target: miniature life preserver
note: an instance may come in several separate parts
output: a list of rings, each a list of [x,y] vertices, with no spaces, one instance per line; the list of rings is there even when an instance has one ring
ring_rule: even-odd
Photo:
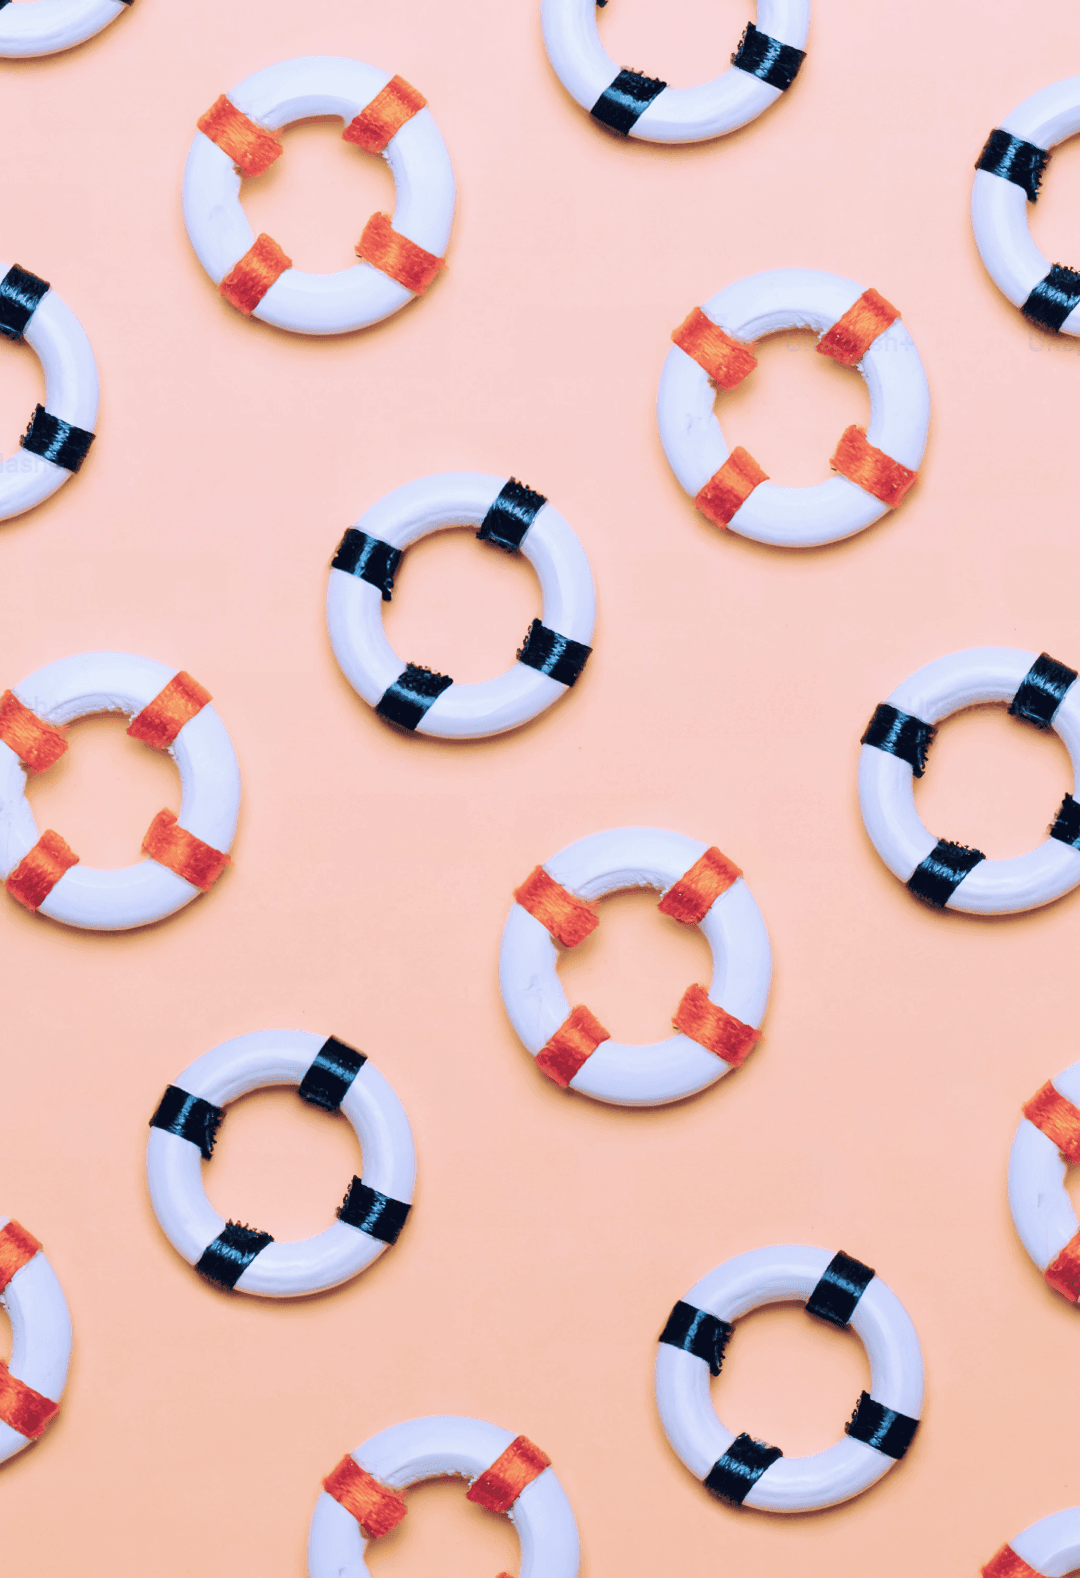
[[[1080,1506],[1052,1514],[1027,1527],[1021,1534],[999,1549],[992,1559],[980,1569],[981,1578],[1062,1578],[1080,1568]]]
[[[399,77],[343,56],[306,56],[274,64],[249,76],[201,117],[188,157],[183,186],[183,211],[188,234],[198,258],[226,301],[243,313],[292,332],[326,335],[353,331],[384,319],[427,290],[441,270],[454,214],[455,188],[448,152],[423,96]],[[296,268],[271,236],[254,236],[239,200],[241,178],[262,174],[284,150],[273,132],[299,119],[318,115],[341,116],[345,123],[344,140],[369,152],[381,153],[394,176],[397,192],[395,213],[372,215],[355,247],[358,263],[333,273],[311,273]]]
[[[971,201],[973,230],[982,262],[999,290],[1035,325],[1049,332],[1080,336],[1080,271],[1047,261],[1031,236],[1026,204],[1035,202],[1052,147],[1080,131],[1080,75],[1062,80],[1033,94],[992,131],[977,162]]]
[[[61,659],[41,669],[0,697],[0,872],[8,892],[25,907],[68,925],[97,930],[122,930],[162,920],[210,888],[226,867],[238,817],[240,789],[238,767],[229,737],[204,688],[189,675],[147,658],[121,653],[97,652]],[[66,841],[51,829],[40,835],[25,792],[27,771],[46,771],[68,748],[59,726],[101,712],[124,712],[132,717],[127,733],[171,754],[180,772],[181,812],[163,810],[156,815],[141,844],[149,860],[118,869],[104,870],[83,866]]]
[[[72,1342],[70,1314],[62,1289],[39,1241],[16,1221],[0,1217],[0,1302],[7,1312],[12,1330],[12,1351],[10,1365],[0,1361],[0,1463],[8,1459],[39,1438],[58,1415],[67,1378]]]
[[[1009,1206],[1015,1227],[1025,1249],[1052,1288],[1074,1304],[1080,1301],[1080,1225],[1064,1184],[1067,1166],[1080,1161],[1080,1067],[1076,1062],[1041,1088],[1026,1104],[1011,1149],[1008,1173]]]
[[[771,950],[764,921],[740,869],[718,850],[673,831],[632,827],[607,831],[578,840],[535,869],[518,889],[504,928],[500,956],[500,987],[513,1028],[542,1071],[558,1085],[613,1104],[644,1107],[678,1100],[703,1089],[741,1065],[759,1038],[771,982]],[[651,1046],[616,1043],[586,1006],[570,1007],[557,974],[557,944],[568,948],[585,939],[599,923],[590,902],[618,890],[644,886],[664,890],[658,909],[679,922],[699,926],[712,951],[713,975],[708,989],[696,984],[687,989],[672,1019],[678,1033]]]
[[[94,439],[99,397],[98,375],[92,348],[78,319],[47,282],[15,263],[6,268],[0,263],[0,335],[13,341],[25,340],[38,357],[45,378],[45,405],[37,404],[20,444],[24,454],[0,466],[0,520],[12,518],[34,507],[56,492],[82,465]],[[0,31],[10,12],[31,12],[50,0],[34,0],[33,4],[7,4],[0,11]]]
[[[743,1253],[715,1268],[676,1303],[661,1335],[655,1373],[656,1400],[667,1439],[684,1465],[719,1499],[773,1512],[799,1512],[830,1506],[861,1493],[885,1474],[906,1453],[919,1423],[923,1394],[923,1365],[918,1337],[904,1306],[870,1267],[847,1255],[800,1245],[779,1245]],[[744,1433],[734,1434],[719,1420],[711,1402],[710,1377],[720,1373],[724,1350],[740,1317],[765,1304],[802,1301],[809,1312],[841,1328],[852,1327],[864,1345],[870,1365],[871,1390],[861,1393],[843,1439],[824,1451],[802,1457],[785,1457],[780,1449]]]
[[[748,22],[729,69],[715,79],[691,88],[670,88],[664,81],[617,67],[600,42],[595,9],[608,0],[542,0],[542,24],[546,50],[553,69],[570,95],[599,122],[620,135],[661,143],[683,143],[718,137],[746,124],[772,105],[791,85],[803,61],[810,19],[809,0],[757,0],[757,25]]]
[[[131,0],[38,0],[25,4],[12,4],[5,0],[0,15],[0,58],[22,58],[43,56],[63,51],[81,43],[101,31],[130,7]]]
[[[660,434],[666,457],[681,486],[711,522],[759,542],[804,548],[839,540],[863,530],[899,504],[915,484],[926,445],[929,419],[929,392],[920,356],[896,309],[876,292],[836,275],[807,269],[780,269],[749,276],[721,290],[677,327],[661,375],[657,405]],[[757,366],[748,344],[765,335],[791,328],[814,328],[820,335],[817,351],[858,370],[868,385],[872,412],[867,430],[848,426],[830,463],[839,475],[809,487],[785,487],[774,483],[744,448],[729,450],[713,408],[716,389],[733,389]]]
[[[420,1481],[441,1476],[462,1476],[471,1482],[465,1498],[487,1510],[508,1515],[517,1528],[521,1546],[520,1578],[577,1578],[580,1562],[579,1536],[572,1509],[547,1455],[526,1438],[483,1421],[461,1416],[432,1416],[399,1423],[377,1434],[346,1456],[325,1479],[311,1520],[308,1550],[308,1578],[369,1578],[364,1556],[367,1541],[388,1533],[408,1512],[402,1491]]]
[[[925,665],[901,684],[875,711],[863,735],[859,767],[859,799],[866,831],[885,864],[919,898],[936,907],[969,913],[1006,914],[1032,909],[1056,899],[1080,883],[1080,803],[1067,793],[1046,840],[1032,851],[1009,859],[990,860],[979,850],[931,836],[914,807],[913,777],[921,776],[937,723],[959,709],[989,702],[1008,702],[1010,714],[1044,729],[1052,727],[1067,748],[1076,778],[1080,759],[1080,687],[1072,688],[1078,673],[1048,656],[1007,648],[988,647],[963,650]]]
[[[409,1120],[392,1088],[365,1056],[337,1039],[290,1029],[245,1034],[219,1045],[192,1063],[166,1091],[152,1119],[147,1151],[147,1178],[154,1211],[173,1247],[206,1279],[220,1288],[274,1297],[288,1297],[331,1289],[360,1273],[396,1241],[409,1214],[415,1180],[415,1154]],[[226,1104],[251,1091],[280,1084],[295,1084],[301,1097],[329,1112],[341,1111],[351,1124],[362,1149],[364,1177],[353,1177],[335,1222],[321,1233],[297,1242],[276,1242],[270,1234],[221,1218],[210,1204],[203,1185],[201,1163],[210,1158]]]
[[[595,616],[595,592],[589,562],[574,532],[547,498],[514,479],[464,472],[437,474],[403,485],[386,495],[345,532],[332,563],[327,596],[327,618],[334,655],[352,687],[384,719],[408,731],[444,738],[477,738],[504,732],[536,717],[575,684],[590,653]],[[513,666],[495,678],[475,684],[459,684],[422,666],[402,663],[387,640],[382,623],[382,602],[390,600],[394,576],[405,548],[437,530],[462,526],[477,526],[477,536],[510,553],[520,551],[536,570],[542,589],[542,618],[534,619]]]

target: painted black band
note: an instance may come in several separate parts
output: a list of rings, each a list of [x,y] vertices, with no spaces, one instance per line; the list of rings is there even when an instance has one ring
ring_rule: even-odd
[[[721,1370],[725,1348],[734,1331],[733,1325],[683,1301],[677,1301],[659,1338],[659,1342],[681,1349],[706,1362],[712,1376],[718,1376]]]
[[[990,133],[976,164],[975,168],[1010,181],[1024,190],[1030,202],[1036,202],[1042,177],[1050,158],[1048,151],[997,128]]]
[[[731,59],[734,66],[783,91],[791,87],[807,52],[783,43],[760,31],[752,22],[748,22],[739,44]]]
[[[982,851],[940,839],[936,846],[917,868],[906,884],[911,892],[933,906],[942,908],[965,877],[986,857]]]
[[[327,1111],[338,1111],[341,1103],[367,1058],[365,1055],[330,1035],[323,1044],[299,1085],[298,1092],[301,1098]]]
[[[873,1447],[891,1458],[898,1460],[905,1456],[920,1421],[888,1408],[874,1400],[867,1392],[862,1391],[851,1420],[844,1428],[848,1435]]]
[[[1022,681],[1008,710],[1011,715],[1019,717],[1042,729],[1050,728],[1054,716],[1069,689],[1077,678],[1077,671],[1055,660],[1044,652],[1036,659]]]
[[[874,1269],[841,1251],[834,1256],[813,1291],[805,1307],[808,1312],[841,1328],[848,1327],[860,1298],[875,1275]]]
[[[424,667],[408,664],[402,674],[384,693],[375,709],[385,719],[408,730],[414,730],[432,704],[453,682],[450,677],[436,673]]]
[[[14,340],[21,339],[30,320],[43,297],[50,288],[49,283],[15,263],[0,282],[0,334]]]
[[[229,1221],[218,1236],[209,1244],[194,1269],[206,1279],[225,1290],[232,1290],[239,1278],[263,1248],[274,1240],[272,1235]]]
[[[546,497],[511,476],[507,481],[488,510],[476,535],[479,539],[488,541],[507,552],[513,553],[519,550],[523,539],[535,520],[537,514],[547,501]]]
[[[1054,264],[1046,277],[1035,286],[1020,309],[1024,316],[1037,325],[1051,332],[1058,332],[1068,316],[1080,302],[1080,273],[1066,266]]]
[[[391,601],[395,573],[403,556],[402,551],[354,527],[350,527],[346,531],[331,563],[331,567],[352,574],[374,586],[380,591],[384,602]]]
[[[354,1176],[342,1204],[337,1213],[340,1220],[366,1234],[390,1245],[395,1243],[402,1230],[411,1209],[411,1205],[391,1198],[365,1185],[360,1178]]]
[[[878,705],[861,738],[860,744],[873,746],[909,763],[915,777],[922,777],[925,768],[929,747],[937,732],[936,728],[915,716],[903,712],[887,703]]]
[[[523,645],[516,654],[517,660],[553,678],[568,687],[572,687],[580,675],[592,650],[590,646],[575,641],[545,626],[540,619],[533,619]]]
[[[753,1486],[769,1466],[784,1454],[781,1449],[754,1439],[745,1433],[740,1433],[720,1459],[715,1463],[703,1482],[706,1488],[718,1497],[737,1505],[742,1503]]]
[[[150,1121],[150,1126],[172,1134],[197,1146],[204,1160],[210,1160],[218,1130],[225,1115],[224,1110],[171,1084],[166,1089],[157,1109]]]
[[[664,81],[652,78],[628,69],[622,69],[592,107],[590,113],[596,119],[623,136],[627,136],[642,113],[667,85]]]
[[[74,473],[79,471],[94,440],[95,434],[68,423],[46,411],[42,405],[37,404],[26,433],[20,440],[21,446],[27,451],[38,455]]]
[[[1055,820],[1049,831],[1049,836],[1080,849],[1080,804],[1067,792]]]

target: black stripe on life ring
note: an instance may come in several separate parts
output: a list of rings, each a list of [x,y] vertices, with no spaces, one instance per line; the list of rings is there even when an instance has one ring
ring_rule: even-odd
[[[79,472],[96,434],[69,423],[47,411],[42,405],[37,404],[26,433],[20,440],[21,446],[30,453],[36,454],[74,473]]]
[[[506,482],[488,510],[476,535],[479,539],[488,541],[507,552],[517,552],[527,532],[532,525],[539,511],[547,502],[547,497],[512,477]]]
[[[1055,660],[1044,652],[1038,657],[1024,677],[1009,707],[1009,714],[1023,719],[1044,730],[1050,727],[1054,716],[1069,689],[1078,677],[1077,671]]]
[[[1054,264],[1046,277],[1035,286],[1020,309],[1024,316],[1040,327],[1056,333],[1080,301],[1080,273],[1066,266]]]
[[[721,1370],[725,1348],[734,1331],[733,1325],[680,1299],[674,1306],[658,1341],[682,1350],[707,1362],[711,1375],[718,1376]]]
[[[719,1460],[715,1463],[703,1482],[706,1488],[718,1497],[737,1505],[741,1504],[753,1486],[771,1464],[784,1455],[781,1449],[754,1439],[745,1433],[740,1433]]]
[[[302,1099],[327,1111],[337,1111],[360,1070],[367,1059],[365,1055],[330,1035],[324,1043],[300,1082],[298,1092]]]
[[[545,626],[540,619],[533,619],[524,643],[516,655],[518,661],[547,675],[568,687],[572,687],[580,675],[592,650],[590,646],[575,641]]]
[[[627,136],[642,113],[667,85],[665,81],[652,78],[628,69],[622,69],[592,107],[590,113],[596,119],[623,136]]]
[[[44,296],[50,288],[49,283],[15,263],[0,282],[0,334],[14,340],[21,339],[30,320]]]
[[[1048,151],[996,127],[990,134],[976,164],[975,168],[1009,181],[1021,187],[1025,192],[1030,202],[1036,202],[1042,177],[1050,158]]]
[[[914,776],[921,777],[925,769],[929,747],[937,732],[936,728],[915,716],[903,712],[887,703],[878,705],[861,738],[860,744],[872,746],[907,762],[912,768]]]
[[[986,858],[985,854],[977,849],[940,839],[935,847],[909,878],[906,885],[912,893],[935,907],[944,908],[952,894],[971,870]]]
[[[415,729],[433,703],[453,682],[451,678],[421,666],[408,664],[403,672],[384,693],[374,710],[389,721],[411,731]]]
[[[851,1420],[845,1427],[846,1433],[856,1440],[862,1441],[895,1460],[901,1459],[909,1448],[920,1421],[888,1408],[875,1400],[866,1392],[862,1391]]]
[[[1050,837],[1080,849],[1080,805],[1071,794],[1067,793],[1064,798],[1055,820],[1049,831]]]
[[[354,527],[350,527],[346,531],[331,563],[331,567],[351,574],[378,588],[384,602],[391,600],[395,573],[403,556],[402,551]]]
[[[364,1184],[359,1177],[354,1175],[342,1205],[336,1214],[340,1220],[366,1234],[390,1245],[395,1243],[402,1230],[411,1209],[410,1204],[393,1199]]]
[[[807,1312],[844,1329],[849,1325],[858,1303],[875,1274],[874,1269],[841,1251],[833,1257],[805,1305]]]
[[[207,1247],[194,1269],[207,1280],[226,1290],[232,1290],[239,1278],[263,1248],[274,1240],[272,1235],[230,1221]]]
[[[210,1161],[218,1129],[225,1115],[224,1109],[190,1094],[179,1087],[170,1084],[166,1089],[157,1109],[150,1121],[150,1126],[172,1134],[198,1147],[203,1158]]]
[[[783,43],[758,29],[752,22],[748,22],[736,51],[731,56],[732,65],[782,91],[791,87],[807,53]]]

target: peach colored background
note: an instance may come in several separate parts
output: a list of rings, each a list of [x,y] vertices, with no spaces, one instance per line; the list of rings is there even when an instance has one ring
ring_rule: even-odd
[[[1075,1057],[1077,895],[1025,917],[984,922],[922,909],[885,870],[864,837],[854,792],[858,737],[876,702],[922,662],[969,644],[1019,644],[1080,666],[1074,460],[1078,346],[1034,334],[983,274],[966,215],[973,163],[991,126],[1078,58],[1080,18],[1060,0],[1031,15],[1016,3],[887,6],[815,0],[809,60],[787,100],[739,135],[685,150],[615,142],[566,98],[545,61],[536,0],[308,0],[137,0],[129,15],[68,56],[1,65],[2,253],[50,279],[88,329],[102,372],[100,436],[83,474],[50,503],[2,528],[2,686],[64,654],[112,646],[184,666],[210,687],[240,756],[245,798],[234,866],[214,893],[161,926],[117,937],[74,933],[0,902],[5,1047],[1,1205],[42,1237],[73,1308],[77,1345],[62,1421],[0,1474],[6,1572],[303,1577],[307,1523],[321,1478],[345,1451],[392,1422],[433,1411],[472,1413],[525,1432],[551,1452],[580,1522],[585,1578],[656,1574],[969,1574],[1028,1522],[1080,1500],[1073,1399],[1080,1374],[1078,1315],[1044,1286],[1013,1234],[1005,1200],[1005,1159],[1022,1100]],[[533,865],[587,832],[632,822],[666,825],[718,844],[743,865],[770,927],[777,969],[764,1042],[742,1072],[677,1108],[627,1113],[561,1094],[529,1065],[500,1008],[495,961],[510,891]],[[787,264],[831,269],[877,287],[900,306],[927,365],[935,412],[922,483],[902,510],[847,544],[799,554],[763,549],[710,528],[670,477],[655,430],[654,390],[672,326],[727,281]],[[367,334],[314,342],[246,322],[221,304],[185,240],[180,175],[197,114],[265,63],[314,52],[349,53],[400,73],[428,94],[460,183],[449,270],[425,300]],[[332,659],[322,615],[327,561],[344,527],[386,491],[417,475],[456,468],[515,474],[553,498],[590,552],[601,604],[594,659],[572,697],[516,736],[456,747],[393,734],[351,693]],[[218,1295],[174,1254],[152,1218],[142,1171],[146,1124],[165,1084],[206,1047],[271,1024],[332,1031],[367,1050],[408,1107],[422,1170],[414,1217],[396,1249],[344,1290],[289,1304]],[[787,1521],[713,1503],[666,1447],[652,1402],[653,1343],[671,1305],[708,1267],[746,1248],[785,1240],[846,1249],[875,1265],[909,1308],[925,1346],[925,1425],[907,1461],[857,1502]],[[401,654],[469,680],[503,667],[540,603],[531,571],[455,532],[410,552],[387,624]],[[289,1238],[324,1225],[358,1162],[348,1128],[280,1091],[246,1099],[230,1113],[207,1183],[220,1210]],[[1064,749],[989,708],[945,726],[918,801],[933,829],[1001,856],[1036,842],[1071,780]],[[866,1376],[858,1342],[784,1308],[747,1319],[715,1391],[727,1421],[799,1454],[835,1440]],[[342,267],[369,212],[390,205],[390,177],[322,121],[294,129],[275,171],[243,194],[250,216],[306,268]],[[765,345],[757,375],[724,405],[727,431],[783,483],[821,478],[839,431],[867,411],[862,383],[791,334]],[[179,800],[172,766],[129,741],[115,719],[75,727],[69,757],[33,787],[35,809],[93,864],[129,861],[154,810]],[[606,903],[601,930],[563,969],[569,993],[629,1040],[660,1036],[685,985],[705,975],[705,946],[632,893]],[[415,1493],[411,1518],[370,1556],[378,1578],[486,1578],[519,1568],[514,1532],[444,1483]],[[721,69],[747,19],[745,0],[612,0],[600,22],[613,56],[679,84]],[[1033,225],[1049,257],[1080,263],[1080,147],[1056,155]],[[10,456],[41,388],[32,354],[3,345],[0,442]]]

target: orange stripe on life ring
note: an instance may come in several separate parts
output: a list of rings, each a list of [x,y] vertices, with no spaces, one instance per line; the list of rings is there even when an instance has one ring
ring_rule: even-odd
[[[660,911],[683,924],[699,924],[718,897],[743,876],[743,871],[727,858],[716,846],[708,849],[664,895],[657,905]]]
[[[845,430],[830,463],[842,475],[891,508],[895,508],[904,498],[918,480],[919,473],[908,468],[884,452],[869,443],[864,430],[852,424]]]
[[[228,155],[244,176],[253,177],[264,173],[284,151],[281,143],[273,133],[259,125],[242,112],[223,93],[197,122],[197,128]]]
[[[79,862],[79,858],[61,836],[52,830],[46,830],[32,848],[14,868],[5,882],[6,890],[30,911],[37,911],[64,873]]]
[[[736,446],[721,467],[702,488],[694,499],[695,506],[711,521],[718,526],[727,526],[754,489],[769,477],[742,446]]]
[[[126,732],[134,738],[159,749],[165,749],[173,743],[182,728],[212,700],[211,693],[184,671],[179,671],[167,684],[132,720]]]
[[[578,1005],[539,1052],[535,1060],[538,1067],[564,1090],[600,1044],[611,1036],[586,1006]]]
[[[590,906],[556,882],[542,866],[537,866],[529,876],[513,893],[514,900],[536,918],[549,932],[555,941],[564,947],[573,947],[589,936],[599,923],[599,918]]]
[[[682,324],[672,332],[671,338],[675,344],[699,364],[719,387],[730,390],[736,387],[758,366],[757,359],[747,347],[729,336],[698,307],[694,307]]]
[[[60,730],[46,722],[20,701],[11,690],[5,690],[0,698],[0,738],[30,771],[41,772],[52,766],[68,749],[68,743]]]
[[[1080,1231],[1069,1240],[1045,1271],[1043,1276],[1049,1286],[1073,1303],[1080,1301]]]
[[[377,212],[369,219],[355,248],[356,255],[416,294],[423,294],[431,285],[439,272],[447,267],[445,260],[437,257],[393,229],[389,215]]]
[[[0,1292],[6,1287],[14,1275],[26,1265],[42,1248],[41,1243],[15,1220],[10,1220],[0,1232]]]
[[[0,1420],[30,1440],[37,1440],[60,1412],[60,1404],[44,1396],[10,1374],[7,1365],[0,1361]]]
[[[377,1480],[347,1454],[323,1481],[323,1488],[355,1518],[367,1538],[376,1539],[390,1532],[407,1515],[407,1506],[402,1496]]]
[[[1022,1108],[1023,1115],[1051,1140],[1068,1160],[1074,1163],[1080,1161],[1080,1110],[1057,1091],[1049,1080]]]
[[[142,851],[204,892],[209,890],[231,862],[228,855],[203,842],[179,824],[176,816],[171,810],[163,809],[155,817],[142,842]]]
[[[466,1494],[466,1499],[497,1513],[507,1513],[525,1488],[551,1464],[551,1459],[525,1436],[519,1435],[495,1461],[492,1465],[473,1482]]]
[[[1040,1575],[1010,1547],[1007,1543],[995,1555],[990,1561],[980,1569],[981,1578],[1040,1578]]]
[[[345,128],[342,134],[344,140],[371,153],[380,153],[406,122],[428,104],[426,98],[401,77],[395,75],[366,107]]]
[[[221,281],[218,288],[222,297],[243,314],[250,317],[270,288],[284,271],[292,267],[292,261],[284,252],[276,241],[266,233],[261,233],[250,248]]]
[[[687,988],[673,1018],[674,1027],[733,1067],[740,1067],[756,1043],[762,1039],[762,1032],[746,1024],[710,1000],[704,988],[695,984]]]
[[[871,287],[825,333],[817,343],[816,351],[851,367],[857,366],[878,336],[887,330],[900,315],[899,311]]]

